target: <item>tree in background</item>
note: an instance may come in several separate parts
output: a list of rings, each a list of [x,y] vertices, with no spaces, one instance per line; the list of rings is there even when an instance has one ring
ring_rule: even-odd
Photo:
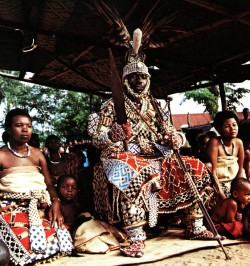
[[[211,117],[215,117],[214,116],[218,110],[219,105],[218,104],[218,96],[216,95],[211,91],[207,88],[203,88],[205,89],[199,89],[191,91],[188,91],[184,93],[184,97],[183,102],[191,99],[199,104],[203,105],[205,107],[204,112],[208,112],[211,116]]]
[[[208,112],[213,118],[218,111],[220,95],[217,86],[213,86],[213,87],[194,90],[185,92],[183,102],[191,99],[199,104],[203,105],[205,107],[204,112]],[[243,105],[240,103],[240,99],[244,98],[249,91],[249,90],[242,88],[234,89],[235,85],[233,84],[227,83],[229,84],[225,84],[225,90],[227,101],[227,109],[230,110],[236,111],[236,105]]]
[[[92,101],[93,110],[91,112],[99,110],[100,106],[103,101],[101,97],[89,95],[82,93],[63,90],[50,88],[39,85],[33,85],[7,78],[0,77],[0,102],[4,107],[4,116],[9,110],[17,107],[26,109],[31,115],[34,122],[34,132],[39,134],[40,140],[44,141],[49,134],[55,134],[62,138],[77,138],[85,136],[88,116],[90,112],[90,100]],[[4,122],[2,120],[2,128]]]

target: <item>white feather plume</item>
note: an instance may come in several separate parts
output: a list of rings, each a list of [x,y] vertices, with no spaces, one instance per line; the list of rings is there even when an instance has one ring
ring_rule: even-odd
[[[133,48],[135,55],[137,55],[140,47],[141,46],[142,36],[142,31],[138,28],[134,31],[133,36]]]

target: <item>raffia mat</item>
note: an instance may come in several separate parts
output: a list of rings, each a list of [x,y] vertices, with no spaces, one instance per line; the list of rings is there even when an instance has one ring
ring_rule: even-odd
[[[104,266],[127,265],[134,265],[138,264],[154,262],[158,261],[174,256],[190,252],[208,248],[221,248],[217,240],[187,240],[183,238],[184,235],[183,230],[177,229],[173,230],[170,230],[160,237],[153,238],[146,241],[146,245],[145,252],[144,256],[140,258],[133,258],[122,256],[119,250],[111,251],[106,254],[82,254],[82,256],[76,257],[64,257],[50,263],[49,265],[57,266],[71,266],[75,265],[94,266]],[[222,241],[223,246],[235,245],[245,243],[250,243],[250,241],[246,241],[232,240],[226,239]]]

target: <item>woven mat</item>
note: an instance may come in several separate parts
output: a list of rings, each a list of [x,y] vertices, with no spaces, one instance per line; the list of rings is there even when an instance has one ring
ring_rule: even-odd
[[[93,266],[97,266],[99,265],[104,266],[127,265],[133,265],[158,261],[164,259],[189,252],[196,251],[201,249],[212,248],[221,248],[219,245],[217,240],[187,240],[183,239],[183,235],[184,235],[182,230],[170,230],[162,236],[150,239],[146,241],[146,245],[145,252],[144,256],[140,258],[135,258],[125,257],[120,254],[119,250],[110,252],[106,254],[83,254],[79,257],[67,257],[61,258],[49,264],[51,265],[70,266],[76,265]],[[223,246],[233,245],[245,243],[250,243],[245,241],[231,240],[226,239],[222,241]]]

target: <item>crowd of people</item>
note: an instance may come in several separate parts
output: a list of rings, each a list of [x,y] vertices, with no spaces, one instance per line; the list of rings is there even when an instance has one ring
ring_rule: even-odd
[[[145,56],[134,43],[128,52],[122,78],[124,102],[122,106],[111,98],[102,105],[100,112],[91,114],[89,118],[88,132],[92,142],[78,143],[68,148],[63,148],[60,138],[55,135],[49,135],[45,142],[45,147],[40,147],[38,135],[32,133],[32,119],[24,109],[15,108],[8,112],[5,121],[4,145],[0,149],[0,248],[6,252],[0,256],[0,265],[6,264],[9,258],[14,265],[26,265],[50,258],[73,254],[75,250],[96,253],[100,252],[100,245],[93,245],[91,250],[86,248],[86,243],[98,236],[98,241],[106,242],[100,236],[103,228],[113,237],[119,236],[117,241],[109,250],[120,248],[121,254],[132,257],[143,257],[147,237],[152,227],[158,229],[160,224],[167,228],[175,223],[174,218],[177,213],[179,218],[178,226],[182,227],[186,239],[212,240],[217,238],[204,218],[204,214],[194,195],[198,194],[202,203],[207,209],[222,241],[225,237],[234,239],[241,238],[250,238],[249,224],[250,212],[249,202],[250,198],[249,164],[250,160],[249,149],[250,138],[248,115],[241,122],[233,111],[222,111],[217,113],[213,123],[214,129],[207,132],[191,130],[184,134],[176,130],[171,123],[169,113],[162,109],[150,91],[150,74],[144,62]],[[125,110],[126,120],[120,124],[116,113],[119,108]],[[188,142],[190,146],[189,151],[182,154],[182,148]],[[95,237],[87,232],[93,230],[93,225],[97,226]],[[187,178],[187,171],[190,176],[194,185],[190,187],[190,182]],[[116,227],[116,231],[107,230],[107,225]],[[119,240],[127,243],[120,247]],[[244,114],[250,112],[245,107]],[[86,222],[92,222],[89,228]],[[115,79],[113,84],[120,84]]]

